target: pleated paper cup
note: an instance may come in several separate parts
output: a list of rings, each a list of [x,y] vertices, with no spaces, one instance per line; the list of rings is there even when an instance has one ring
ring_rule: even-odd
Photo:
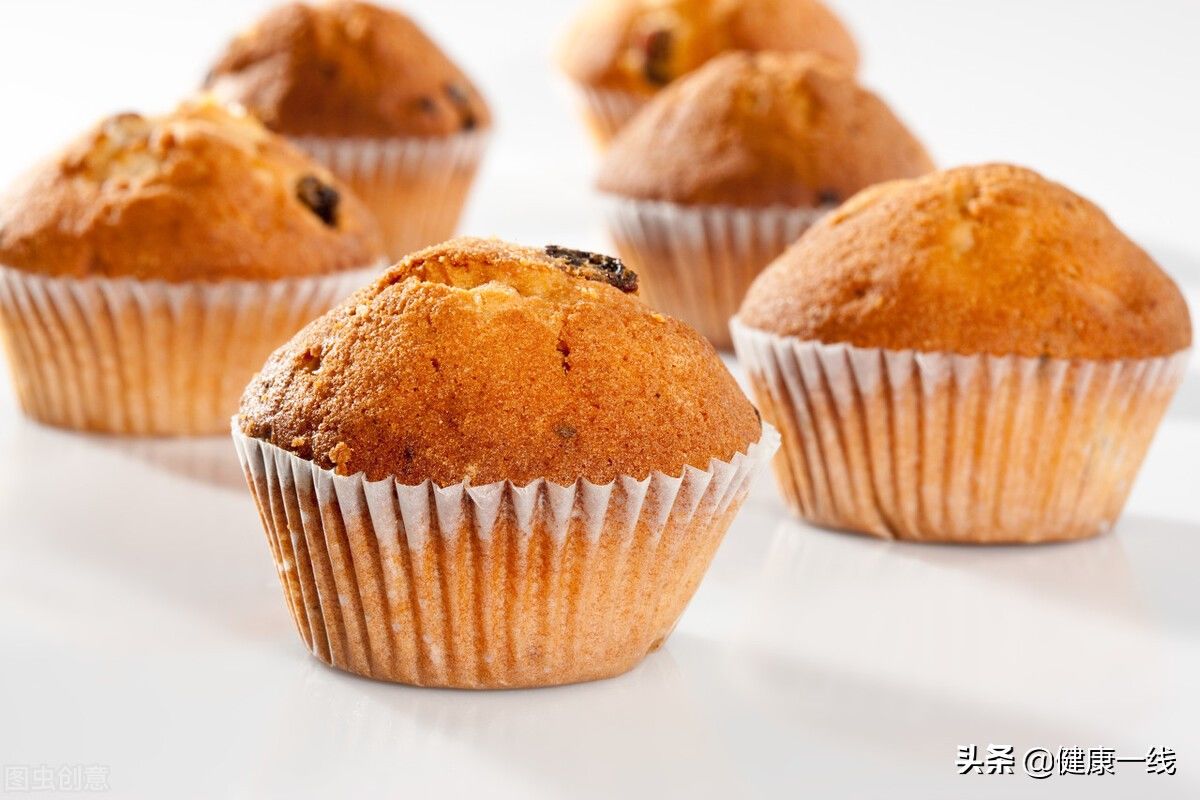
[[[766,427],[761,440],[727,462],[713,460],[705,471],[686,466],[678,477],[656,473],[642,480],[625,476],[602,486],[583,480],[565,487],[541,479],[521,487],[509,483],[408,486],[391,479],[370,482],[363,475],[341,476],[265,442],[244,436],[234,423],[233,436],[264,527],[291,612],[306,646],[325,663],[363,676],[415,685],[466,688],[534,687],[600,679],[626,672],[663,643],[696,589],[752,481],[778,447],[778,435]]]
[[[643,294],[652,306],[691,325],[719,349],[731,350],[729,320],[737,311],[749,287],[762,270],[794,242],[832,207],[812,209],[783,207],[743,208],[728,206],[689,206],[669,202],[638,200],[607,195],[601,199],[610,233],[621,257],[634,268],[642,282]]]
[[[79,278],[46,276],[0,266],[0,327],[19,402],[28,416],[50,425],[95,432],[143,435],[190,435],[224,433],[244,387],[271,352],[302,327],[377,274],[379,266],[318,277],[261,281],[171,282],[125,278]]]
[[[602,148],[606,147],[626,123],[649,101],[650,97],[628,92],[613,90],[583,89],[579,91],[585,122],[597,145]]]
[[[298,137],[291,140],[345,182],[373,213],[381,229],[386,252],[392,260],[398,260],[409,253],[453,237],[488,141],[488,131],[475,131],[446,136],[376,139],[360,138]]]
[[[1185,372],[1189,351],[1157,358],[1118,360],[1060,359],[882,350],[800,340],[747,327],[735,319],[731,325],[739,359],[749,373],[763,416],[781,431],[783,447],[773,466],[787,502],[799,516],[818,525],[864,532],[887,538],[962,543],[1025,543],[1086,538],[1109,529],[1119,516],[1150,442]]]

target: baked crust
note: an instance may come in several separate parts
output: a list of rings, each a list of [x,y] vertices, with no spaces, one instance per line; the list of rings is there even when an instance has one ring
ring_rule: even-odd
[[[623,128],[610,146],[599,173],[598,186],[603,191],[627,197],[691,204],[814,207],[837,203],[873,183],[923,174],[935,168],[923,147],[880,98],[858,85],[849,70],[813,54],[731,53],[719,57],[662,92]]]
[[[829,9],[815,0],[595,0],[570,29],[559,48],[559,64],[570,78],[587,87],[649,95],[720,54],[732,50],[749,51],[816,52],[855,70],[859,54],[850,33]]]
[[[1188,310],[1178,287],[1144,251],[1122,234],[1096,205],[1026,168],[996,164],[958,168],[907,181],[897,181],[866,189],[816,225],[756,280],[738,315],[750,327],[802,339],[886,349],[1059,358],[1115,359],[1163,356],[1189,347],[1193,338]]]
[[[364,473],[371,481],[393,476],[404,484],[511,481],[520,486],[539,478],[566,485],[582,478],[602,484],[624,475],[642,478],[657,470],[677,476],[686,464],[707,470],[711,458],[727,460],[759,439],[762,429],[756,413],[707,341],[681,322],[655,313],[637,298],[619,262],[566,250],[557,255],[491,240],[459,239],[410,255],[373,284],[304,329],[274,355],[243,394],[240,430],[342,474]]]
[[[292,2],[274,9],[228,45],[207,76],[204,86],[222,99],[246,106],[272,130],[291,136],[309,135],[359,137],[442,136],[489,126],[490,110],[472,82],[411,19],[393,10],[353,0],[338,0],[315,6]]]
[[[118,277],[180,281],[236,279],[258,280],[309,276],[368,266],[383,258],[378,230],[368,211],[323,168],[248,117],[201,100],[156,119],[126,113],[109,118],[22,178],[0,203],[0,264],[46,275]]]

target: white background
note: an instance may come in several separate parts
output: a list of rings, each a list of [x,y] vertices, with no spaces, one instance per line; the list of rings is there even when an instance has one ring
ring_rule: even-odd
[[[106,764],[116,796],[241,797],[461,794],[512,796],[611,796],[1014,797],[1195,797],[1200,791],[1200,596],[1195,575],[1200,552],[1196,473],[1200,470],[1200,376],[1194,366],[1115,534],[1077,545],[995,550],[899,546],[814,531],[786,520],[770,480],[762,481],[669,645],[628,676],[600,684],[537,692],[470,694],[385,686],[332,673],[307,656],[294,633],[228,442],[130,443],[50,431],[20,420],[0,379],[0,763],[21,765]],[[891,101],[943,164],[1005,159],[1033,166],[1095,200],[1178,276],[1194,303],[1200,280],[1200,110],[1200,4],[1192,0],[1007,0],[842,0],[836,4],[859,37],[865,56],[864,80]],[[262,2],[46,2],[0,1],[0,184],[110,111],[166,109],[196,85],[223,40],[266,7]],[[463,230],[535,242],[605,248],[588,192],[594,161],[561,81],[550,66],[551,45],[578,4],[562,0],[410,0],[409,9],[475,78],[492,102],[500,126]],[[1126,764],[1116,778],[956,777],[955,744],[1109,747],[1136,757],[1155,744],[1180,753],[1179,776],[1153,778]]]

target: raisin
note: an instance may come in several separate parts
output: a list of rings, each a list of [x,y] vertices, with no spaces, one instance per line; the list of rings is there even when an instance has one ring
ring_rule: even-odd
[[[328,226],[333,227],[337,225],[337,212],[340,200],[340,196],[336,189],[324,183],[314,176],[306,175],[298,180],[295,191],[297,199],[309,209]]]
[[[453,83],[445,85],[445,92],[449,99],[456,105],[460,106],[469,104],[470,100],[468,92],[463,86]]]
[[[820,205],[840,205],[842,201],[841,195],[837,190],[831,189],[824,189],[819,191],[817,198]]]
[[[568,343],[560,338],[557,344],[557,350],[560,354],[561,358],[561,364],[564,374],[569,374],[571,370],[571,363],[570,361],[571,349]]]
[[[477,119],[473,112],[467,110],[463,115],[461,126],[462,130],[469,131],[475,129],[478,123]]]
[[[570,273],[589,280],[602,281],[626,293],[636,292],[638,288],[638,278],[636,273],[628,268],[622,261],[616,258],[591,252],[570,249],[555,245],[547,245],[544,253],[564,264],[561,268]]]
[[[643,73],[647,81],[653,85],[663,86],[669,83],[672,79],[670,68],[670,63],[673,40],[670,31],[663,29],[652,32],[645,38],[644,51]]]
[[[478,126],[478,120],[471,103],[469,92],[465,87],[455,83],[445,84],[444,90],[446,95],[459,112],[461,117],[461,125],[463,130],[472,130]]]

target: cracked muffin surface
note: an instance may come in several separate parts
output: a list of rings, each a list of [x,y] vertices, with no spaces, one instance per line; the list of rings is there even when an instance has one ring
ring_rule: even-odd
[[[1188,308],[1176,284],[1142,249],[1124,235],[1095,204],[1028,169],[1002,163],[953,169],[912,180],[888,182],[864,190],[814,226],[757,279],[738,313],[741,322],[751,327],[801,339],[885,349],[1056,358],[1117,359],[1168,355],[1190,347],[1192,334]]]
[[[727,460],[759,439],[762,429],[757,414],[708,342],[681,322],[654,312],[637,297],[636,277],[617,259],[554,246],[538,249],[479,239],[457,239],[413,254],[300,333],[275,353],[245,391],[238,423],[241,430],[341,474],[364,473],[371,481],[393,476],[402,483],[479,484],[508,480],[519,486],[540,478],[565,485],[582,478],[603,484],[623,475],[643,478],[656,471],[678,476],[686,464],[706,470],[711,459]]]
[[[382,258],[378,228],[365,207],[325,169],[248,116],[201,99],[158,118],[129,113],[110,117],[19,180],[0,203],[0,264],[32,272],[68,277],[127,277],[172,281],[239,279],[258,280],[319,275],[372,265]]]
[[[726,51],[814,52],[855,70],[859,59],[856,45],[844,25],[826,6],[816,0],[595,0],[568,32],[559,49],[559,63],[570,78],[580,84],[594,88],[623,91],[647,96]]]
[[[622,197],[708,205],[817,207],[835,205],[873,182],[919,176],[935,168],[923,146],[878,96],[859,85],[848,69],[813,54],[732,53],[721,56],[662,92],[625,126],[613,141],[599,170],[598,189]]]
[[[394,10],[355,0],[337,0],[320,4],[289,3],[274,9],[230,43],[205,79],[205,87],[222,99],[242,104],[273,130],[289,136],[348,136],[352,137],[439,136],[489,127],[490,109],[473,83],[410,18]]]

